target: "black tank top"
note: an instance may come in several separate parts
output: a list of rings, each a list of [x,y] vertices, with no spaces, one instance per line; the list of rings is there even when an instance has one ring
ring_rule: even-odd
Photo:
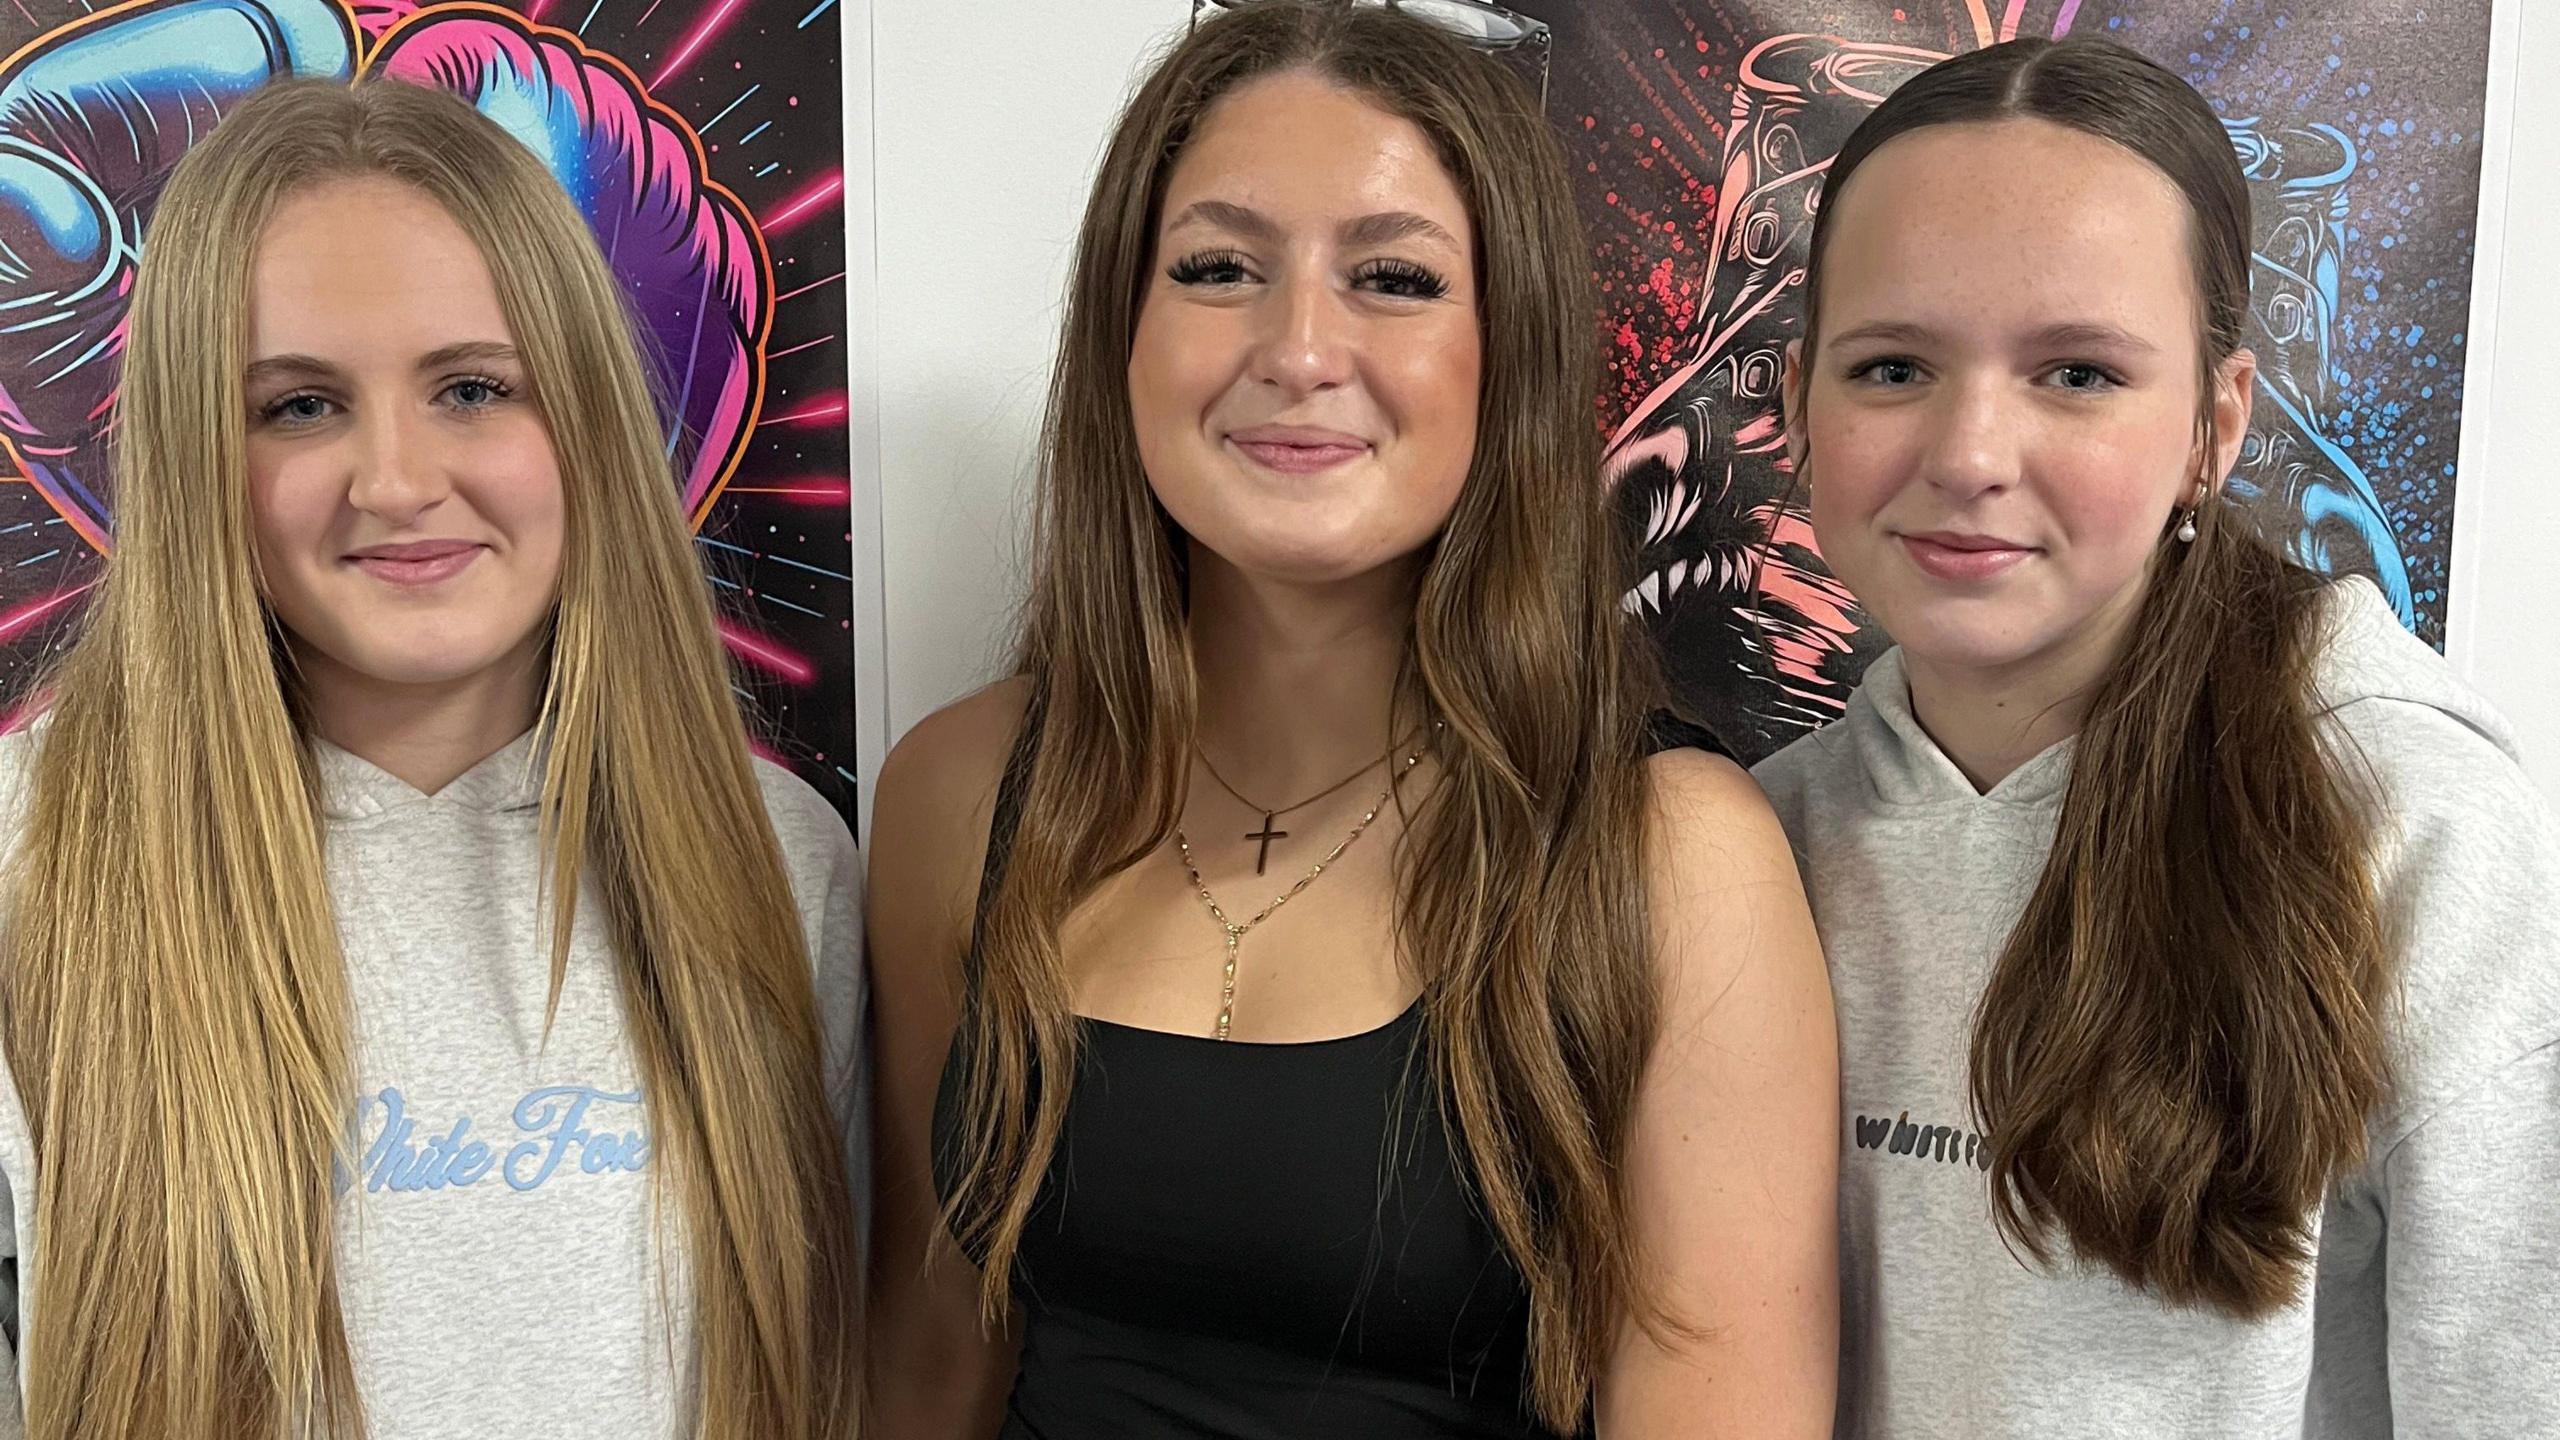
[[[1138,1437],[1217,1437],[1226,1440],[1482,1440],[1553,1435],[1531,1419],[1525,1391],[1527,1296],[1522,1279],[1473,1202],[1439,1118],[1420,1004],[1365,1034],[1309,1043],[1223,1042],[1088,1020],[1057,1151],[1019,1246],[1011,1284],[1025,1318],[1020,1368],[1010,1397],[1002,1440],[1134,1440]],[[1010,850],[1035,733],[1026,730],[999,790],[979,898],[981,916]],[[935,1113],[938,1178],[947,1194],[967,1057],[956,1042],[943,1070]],[[1701,732],[1669,720],[1656,722],[1655,745],[1712,744]]]

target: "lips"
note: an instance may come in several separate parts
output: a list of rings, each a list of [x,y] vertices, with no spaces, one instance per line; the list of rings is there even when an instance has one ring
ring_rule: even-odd
[[[1954,583],[1977,582],[1999,576],[2037,553],[2035,548],[1994,536],[1951,532],[1936,532],[1924,534],[1903,534],[1897,537],[1916,567],[1934,578]]]
[[[488,547],[480,543],[455,540],[430,540],[364,547],[347,555],[347,562],[377,580],[404,587],[431,585],[463,573]]]
[[[1230,445],[1256,465],[1281,474],[1302,475],[1320,472],[1349,462],[1370,453],[1370,443],[1347,433],[1308,427],[1266,426],[1230,432],[1226,437]]]

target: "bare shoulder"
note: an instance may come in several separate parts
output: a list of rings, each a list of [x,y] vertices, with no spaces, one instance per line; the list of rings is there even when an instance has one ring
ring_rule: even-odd
[[[1711,991],[1721,991],[1753,966],[1782,973],[1758,977],[1787,989],[1819,981],[1821,961],[1799,872],[1784,830],[1764,793],[1746,770],[1728,758],[1692,749],[1659,753],[1647,761],[1651,806],[1647,848],[1647,900],[1664,980],[1671,988],[1706,977]]]
[[[1028,707],[1032,682],[1028,676],[1014,676],[988,686],[932,712],[905,733],[884,759],[874,814],[894,800],[931,802],[935,811],[946,810],[948,802],[981,798],[988,806]]]
[[[1764,791],[1740,765],[1725,756],[1686,748],[1661,751],[1646,761],[1655,865],[1682,869],[1687,861],[1717,858],[1763,863],[1773,859],[1794,873],[1784,832]]]
[[[898,950],[942,951],[964,943],[999,783],[1028,706],[1032,685],[1027,677],[1013,677],[940,708],[910,729],[885,757],[875,793],[868,858],[875,936],[886,921]]]

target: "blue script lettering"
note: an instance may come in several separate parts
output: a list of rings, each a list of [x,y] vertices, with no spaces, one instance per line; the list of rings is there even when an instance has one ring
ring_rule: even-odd
[[[374,1133],[352,1176],[342,1160],[333,1166],[335,1189],[342,1194],[360,1182],[368,1193],[408,1193],[470,1188],[496,1172],[514,1191],[532,1191],[549,1182],[574,1152],[578,1172],[593,1175],[637,1172],[645,1168],[652,1148],[644,1129],[619,1130],[598,1124],[602,1106],[640,1106],[642,1093],[608,1091],[586,1086],[553,1086],[527,1093],[510,1112],[518,1133],[528,1137],[507,1150],[502,1162],[493,1146],[474,1137],[470,1116],[456,1117],[447,1130],[418,1143],[420,1125],[398,1087],[386,1087],[359,1105],[355,1134]]]
[[[609,1132],[599,1135],[586,1129],[585,1121],[590,1107],[598,1101],[637,1106],[642,1098],[639,1092],[613,1093],[582,1086],[558,1086],[530,1092],[516,1106],[513,1117],[519,1130],[537,1137],[511,1148],[501,1169],[507,1184],[520,1192],[536,1189],[548,1182],[574,1145],[581,1153],[581,1168],[587,1173],[603,1173],[608,1169],[636,1172],[645,1162],[645,1152],[626,1162],[620,1152],[638,1149],[639,1132],[619,1137]],[[538,1161],[529,1176],[521,1167],[526,1160]],[[605,1159],[592,1164],[600,1153]]]

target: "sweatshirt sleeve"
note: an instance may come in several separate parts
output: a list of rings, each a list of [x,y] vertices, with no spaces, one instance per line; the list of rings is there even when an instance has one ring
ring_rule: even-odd
[[[2368,1411],[2387,1397],[2388,1426],[2371,1432],[2415,1440],[2478,1436],[2559,1438],[2560,1312],[2549,1300],[2560,1268],[2560,988],[2560,827],[2547,803],[2496,737],[2437,708],[2372,699],[2341,715],[2378,787],[2377,900],[2398,983],[2384,1001],[2393,1037],[2393,1100],[2375,1117],[2359,1208],[2368,1219],[2362,1284],[2323,1288],[2323,1302],[2353,1294],[2356,1302],[2322,1319],[2329,1338],[2362,1335],[2361,1343],[2332,1348]]]
[[[870,1207],[870,1085],[867,970],[863,954],[863,865],[853,837],[840,814],[812,788],[779,766],[759,758],[756,769],[799,910],[812,969],[812,987],[823,1048],[824,1084],[843,1144],[857,1235],[867,1236]]]
[[[863,865],[849,834],[841,830],[827,885],[825,906],[814,956],[818,1000],[828,1042],[828,1091],[839,1120],[858,1235],[868,1237],[871,1193],[869,1025],[867,971],[863,954]]]
[[[2560,1148],[2552,1138],[2560,1117],[2560,1043],[2518,1058],[2430,1116],[2393,1149],[2380,1167],[2387,1228],[2382,1252],[2391,1433],[2402,1437],[2560,1437],[2560,1409],[2553,1396],[2560,1379],[2560,1317],[2550,1298],[2560,1270]]]

